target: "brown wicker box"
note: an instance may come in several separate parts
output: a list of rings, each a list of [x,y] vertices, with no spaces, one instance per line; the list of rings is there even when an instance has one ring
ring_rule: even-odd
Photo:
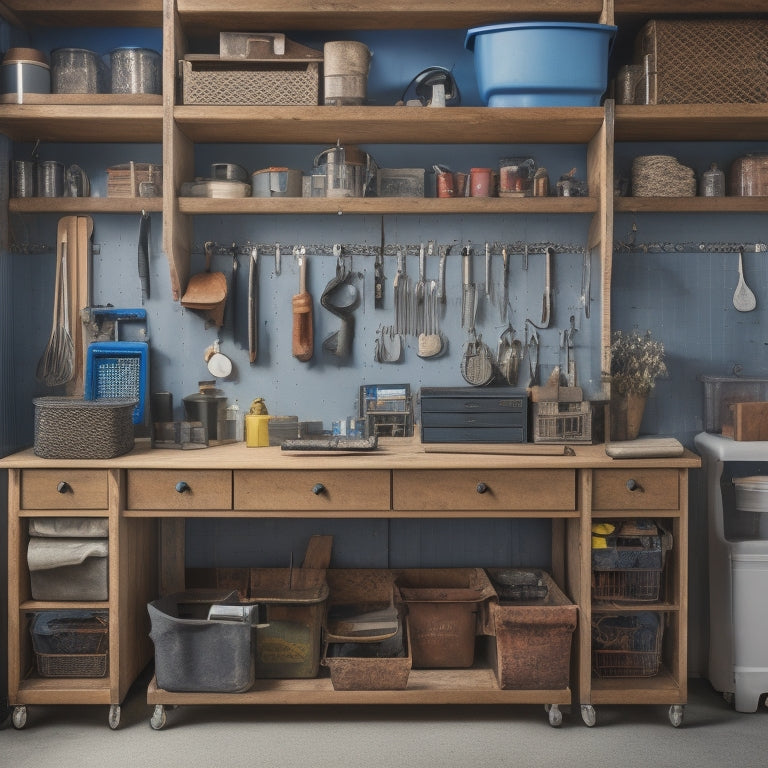
[[[135,398],[106,398],[94,400],[85,400],[76,398],[51,396],[33,399],[35,409],[34,428],[34,453],[43,458],[88,459],[108,459],[127,453],[134,447],[133,412],[137,402]]]
[[[541,571],[541,576],[547,587],[547,596],[541,599],[491,603],[491,612],[495,634],[495,645],[491,644],[494,670],[500,688],[524,690],[562,690],[568,687],[570,675],[570,656],[572,636],[577,624],[577,606],[569,601],[548,573]]]
[[[637,36],[635,48],[635,63],[643,65],[645,56],[651,56],[648,104],[715,103],[768,103],[768,60],[764,55],[768,42],[768,20],[752,19],[737,19],[731,20],[705,19],[701,20],[669,21],[652,20],[648,22]]]
[[[316,106],[319,102],[320,63],[316,62],[221,60],[217,55],[189,55],[179,62],[182,87],[182,104],[189,105],[294,105]]]

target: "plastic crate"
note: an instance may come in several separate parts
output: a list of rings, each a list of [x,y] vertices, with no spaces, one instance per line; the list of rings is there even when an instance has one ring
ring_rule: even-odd
[[[613,524],[614,532],[604,536],[593,531],[591,599],[618,602],[656,602],[662,594],[663,572],[666,554],[672,547],[672,536],[648,519]],[[595,542],[606,545],[595,548]]]
[[[610,614],[592,615],[592,666],[594,674],[602,678],[641,677],[655,676],[660,669],[663,631],[663,622],[660,614],[652,612],[642,612],[635,614]]]
[[[728,377],[708,375],[702,375],[700,378],[704,385],[705,395],[705,412],[704,417],[705,431],[712,433],[721,433],[724,427],[732,427],[732,421],[730,409],[731,404],[741,402],[761,402],[768,401],[768,379],[755,377],[742,377],[734,376]]]
[[[30,630],[38,673],[44,677],[76,677],[99,678],[107,675],[109,642],[108,612],[82,611],[49,611],[36,613],[30,625]]]

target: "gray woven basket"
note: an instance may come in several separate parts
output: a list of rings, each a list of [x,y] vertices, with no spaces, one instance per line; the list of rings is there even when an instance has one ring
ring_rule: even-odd
[[[88,400],[66,397],[50,396],[33,399],[35,410],[34,432],[34,453],[43,458],[77,459],[81,458],[96,459],[112,458],[128,452],[134,447],[133,411],[137,403],[136,398],[109,398]]]

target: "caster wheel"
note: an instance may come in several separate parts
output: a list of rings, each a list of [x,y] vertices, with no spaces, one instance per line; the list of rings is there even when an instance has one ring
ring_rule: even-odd
[[[115,730],[119,727],[121,714],[121,710],[120,705],[111,705],[109,709],[108,721],[110,729]]]
[[[671,705],[669,709],[669,720],[673,727],[678,727],[682,724],[683,720],[683,705]]]
[[[161,730],[166,724],[166,713],[164,705],[155,705],[150,721],[151,728],[155,730]]]
[[[27,720],[27,710],[26,706],[18,706],[14,708],[12,716],[12,722],[15,729],[22,729],[25,727]]]
[[[596,716],[594,707],[591,705],[581,705],[581,713],[583,721],[588,727],[593,727],[596,722]]]
[[[734,702],[735,696],[734,692],[724,692],[723,691],[722,696],[724,700],[727,704],[732,705]]]
[[[548,713],[549,724],[553,727],[560,727],[562,723],[562,713],[559,709],[559,705],[546,705],[545,709]]]

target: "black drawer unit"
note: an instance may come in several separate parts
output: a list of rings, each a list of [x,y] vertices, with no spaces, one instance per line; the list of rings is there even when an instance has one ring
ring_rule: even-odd
[[[420,390],[421,412],[421,438],[423,443],[527,443],[527,391],[523,388],[498,388],[480,389],[472,387],[427,387]]]

